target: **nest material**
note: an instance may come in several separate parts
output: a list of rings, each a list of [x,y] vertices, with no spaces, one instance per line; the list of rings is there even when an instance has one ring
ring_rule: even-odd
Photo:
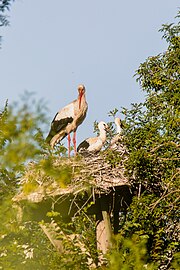
[[[92,154],[88,156],[84,157],[76,158],[63,158],[61,157],[57,158],[53,164],[54,168],[58,168],[61,166],[65,166],[70,168],[71,172],[71,178],[68,185],[63,186],[51,175],[46,172],[41,168],[38,169],[37,164],[32,162],[27,166],[27,169],[24,175],[21,179],[21,187],[33,180],[34,185],[34,189],[28,192],[24,192],[23,190],[15,196],[13,200],[17,202],[17,201],[26,200],[33,202],[40,202],[44,199],[47,199],[48,197],[52,197],[64,195],[75,195],[88,189],[93,188],[95,193],[108,193],[116,186],[129,185],[129,179],[125,175],[125,169],[124,164],[128,157],[128,153],[122,144],[119,144],[115,151],[107,150],[101,152],[97,154]],[[114,163],[112,163],[111,160],[118,160]],[[109,155],[111,156],[111,159],[108,159]]]
[[[81,170],[80,180],[83,181],[86,179],[92,179],[91,183],[95,189],[96,190],[107,193],[112,187],[117,186],[128,184],[128,179],[125,175],[125,171],[123,162],[121,161],[115,164],[112,163],[107,160],[107,157],[105,152],[103,152],[97,155],[91,155],[85,158],[84,159],[84,169]]]

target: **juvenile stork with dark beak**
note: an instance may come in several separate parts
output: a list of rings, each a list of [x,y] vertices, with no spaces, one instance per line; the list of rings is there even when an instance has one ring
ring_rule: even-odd
[[[98,125],[98,128],[100,132],[99,136],[95,137],[88,138],[84,140],[84,141],[80,143],[77,149],[77,153],[78,152],[83,155],[86,155],[90,153],[96,153],[100,151],[106,140],[106,130],[108,130],[108,126],[105,122],[101,121]]]
[[[116,134],[111,140],[110,145],[110,149],[111,149],[115,150],[118,146],[118,141],[119,143],[122,139],[122,131],[123,131],[122,127],[122,123],[120,119],[121,118],[116,117],[115,119],[116,129]]]
[[[76,131],[78,127],[84,120],[86,116],[88,105],[86,101],[85,92],[85,86],[81,84],[78,87],[78,98],[64,107],[57,113],[52,121],[50,131],[46,139],[46,141],[50,144],[51,148],[54,148],[55,144],[56,144],[60,141],[67,136],[68,136],[68,155],[70,158],[70,148],[71,140],[70,133],[73,132],[73,138],[74,152],[76,156]]]

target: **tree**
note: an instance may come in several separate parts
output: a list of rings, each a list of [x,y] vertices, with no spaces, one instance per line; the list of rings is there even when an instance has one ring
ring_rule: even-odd
[[[120,233],[123,237],[118,242],[120,246],[128,238],[133,239],[135,234],[138,238],[137,245],[141,238],[147,240],[147,258],[146,262],[155,263],[154,269],[178,269],[179,261],[178,245],[179,231],[179,216],[178,212],[179,207],[180,193],[179,183],[180,177],[180,146],[179,144],[180,124],[180,23],[179,20],[176,26],[175,24],[164,25],[160,31],[163,32],[163,38],[168,42],[168,47],[166,51],[156,56],[150,57],[143,63],[139,67],[136,73],[137,80],[140,84],[141,88],[146,94],[145,103],[134,104],[130,110],[124,108],[123,111],[126,125],[125,134],[126,145],[129,150],[129,158],[127,162],[127,174],[134,179],[132,183],[137,189],[137,195],[134,199],[129,209],[126,217],[126,221],[121,229]],[[180,18],[179,11],[176,19]],[[142,268],[132,268],[135,269],[144,269]]]
[[[67,183],[70,179],[70,174],[68,166],[64,166],[60,164],[56,166],[53,165],[58,162],[59,154],[67,156],[65,147],[61,146],[52,152],[45,142],[42,131],[43,124],[47,122],[44,112],[46,108],[42,100],[38,102],[27,92],[22,99],[23,103],[13,106],[9,106],[7,102],[0,115],[0,160],[1,164],[0,173],[0,181],[1,185],[0,194],[0,217],[1,221],[0,230],[0,269],[65,269],[80,269],[84,270],[89,268],[89,258],[96,258],[95,241],[94,242],[95,234],[94,232],[95,224],[85,213],[85,209],[78,215],[71,220],[65,222],[61,217],[60,213],[54,208],[58,204],[53,201],[47,202],[44,208],[36,211],[37,207],[35,204],[23,201],[22,204],[14,202],[14,196],[19,193],[22,188],[25,194],[37,189],[36,178],[41,172],[47,178],[53,178],[53,183],[57,183],[55,189],[59,186],[66,187]],[[57,234],[57,238],[62,240],[64,252],[60,254],[49,240],[42,230],[45,225],[47,229],[53,225]],[[27,168],[27,164],[33,164],[35,168],[31,179],[27,184],[22,182],[22,179],[25,175]],[[81,240],[77,237],[81,232]],[[82,251],[82,246],[85,251],[87,246],[87,252]],[[67,236],[72,235],[73,239]],[[44,201],[48,201],[47,196]]]
[[[12,107],[6,102],[5,106],[0,115],[0,161],[1,165],[0,172],[0,181],[1,185],[0,194],[0,216],[1,220],[0,233],[1,236],[0,241],[0,269],[24,269],[25,265],[22,261],[27,260],[27,269],[36,269],[36,263],[32,261],[31,268],[28,265],[28,259],[29,261],[35,248],[37,255],[39,252],[39,243],[47,247],[48,244],[46,238],[41,237],[41,231],[36,222],[25,222],[20,224],[18,220],[20,213],[18,208],[14,204],[12,200],[13,197],[16,193],[20,186],[19,184],[19,180],[23,173],[27,163],[31,159],[36,160],[44,151],[41,145],[40,141],[42,141],[42,134],[39,127],[45,120],[43,111],[44,105],[39,103],[34,100],[28,104],[26,101],[22,106],[16,104],[19,110],[15,110],[16,106]],[[39,257],[39,263],[43,268],[43,263]],[[25,95],[25,100],[29,99],[29,95]],[[40,236],[39,242],[34,240]]]
[[[9,24],[8,16],[5,13],[6,11],[10,9],[11,2],[14,0],[0,0],[0,27],[4,26],[8,26]],[[0,35],[0,41],[1,43],[1,38],[2,38]]]

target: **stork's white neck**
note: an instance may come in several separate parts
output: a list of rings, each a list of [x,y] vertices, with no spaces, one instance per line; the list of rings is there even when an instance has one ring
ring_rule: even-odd
[[[106,140],[106,131],[104,129],[100,129],[100,133],[99,138],[102,140],[103,144]]]
[[[117,132],[119,135],[122,131],[122,127],[121,129],[120,125],[117,125]]]

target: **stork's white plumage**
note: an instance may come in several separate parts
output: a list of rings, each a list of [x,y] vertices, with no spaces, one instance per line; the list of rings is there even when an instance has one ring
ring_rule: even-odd
[[[116,149],[117,147],[118,142],[122,141],[121,140],[122,132],[122,124],[120,118],[116,117],[115,119],[116,129],[116,133],[117,133],[111,140],[110,145],[110,149]]]
[[[68,156],[70,156],[70,143],[71,139],[70,137],[70,133],[73,132],[73,139],[74,151],[76,155],[76,131],[78,127],[84,120],[86,116],[88,105],[86,101],[85,92],[85,86],[81,84],[78,86],[78,90],[79,94],[77,99],[67,105],[58,112],[55,116],[51,124],[51,128],[46,140],[49,143],[52,148],[54,148],[55,144],[62,140],[64,138],[68,135]]]
[[[108,129],[108,125],[105,122],[101,121],[100,123],[99,121],[98,127],[100,132],[99,136],[85,139],[84,141],[80,143],[77,149],[78,152],[82,154],[93,153],[99,152],[101,149],[106,140],[106,130]]]

